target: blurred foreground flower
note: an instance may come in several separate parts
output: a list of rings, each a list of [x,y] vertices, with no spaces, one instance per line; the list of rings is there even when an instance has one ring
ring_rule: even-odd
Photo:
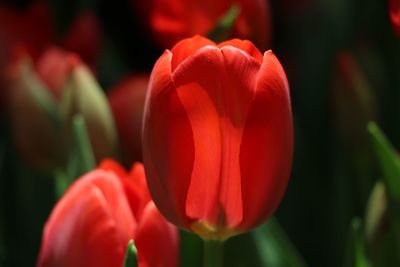
[[[177,266],[179,247],[178,233],[176,228],[167,222],[160,214],[151,200],[147,188],[142,164],[135,164],[129,174],[114,161],[107,160],[102,162],[99,168],[83,176],[72,185],[54,208],[45,226],[37,267],[118,267],[122,266],[129,239],[134,239],[138,253],[139,267],[155,267],[159,266],[172,267]]]
[[[81,114],[85,120],[92,147],[97,160],[114,155],[115,151],[116,135],[112,115],[105,96],[87,66],[81,62],[78,56],[53,47],[45,52],[33,67],[28,55],[20,51],[14,63],[10,69],[9,92],[9,108],[14,137],[17,145],[23,156],[34,165],[40,168],[47,169],[63,166],[67,158],[71,143],[71,119],[76,114]]]
[[[278,60],[270,50],[263,55],[251,42],[234,39],[217,45],[206,38],[197,36],[180,42],[170,51],[166,50],[155,65],[151,75],[145,109],[143,136],[143,155],[149,187],[156,204],[164,215],[176,225],[191,230],[205,239],[224,240],[231,236],[255,227],[271,216],[277,208],[285,192],[291,168],[293,148],[293,129],[288,82],[284,71]]]
[[[400,36],[400,1],[398,0],[389,0],[389,11],[390,17],[392,24],[394,30],[397,35]]]
[[[239,8],[239,15],[233,27],[231,36],[243,38],[252,40],[259,48],[265,49],[269,43],[271,35],[271,24],[269,6],[269,2],[265,0],[237,0],[239,1],[225,0],[216,1],[214,0],[151,0],[147,2],[140,0],[133,0],[147,26],[149,26],[150,30],[157,42],[165,48],[170,48],[180,40],[197,34],[206,35],[212,32],[220,21],[232,6],[235,5]]]
[[[128,77],[122,80],[109,91],[108,97],[114,116],[118,132],[121,151],[125,160],[129,165],[136,161],[141,161],[142,157],[141,139],[142,123],[144,104],[149,79],[148,75],[142,74],[137,74]]]

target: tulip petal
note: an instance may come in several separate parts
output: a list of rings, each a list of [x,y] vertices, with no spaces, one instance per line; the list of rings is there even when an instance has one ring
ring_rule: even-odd
[[[263,60],[263,56],[259,50],[255,47],[253,43],[247,40],[233,39],[226,41],[219,44],[218,43],[218,47],[222,48],[226,46],[232,46],[237,48],[246,52],[251,56],[253,57],[261,64]]]
[[[175,227],[164,219],[155,206],[153,202],[149,202],[144,210],[142,219],[138,227],[138,232],[135,241],[138,251],[139,267],[151,267],[158,266],[173,267],[178,266],[179,252],[179,240],[177,228]]]
[[[257,225],[267,218],[271,216],[279,204],[282,198],[287,185],[291,167],[293,148],[293,133],[289,89],[286,77],[281,65],[271,51],[264,53],[264,60],[258,75],[255,97],[245,125],[241,147],[240,158],[240,166],[243,183],[242,184],[243,209],[245,221],[241,223],[240,228],[247,229]]]
[[[239,165],[239,155],[242,130],[254,94],[255,80],[260,64],[246,53],[234,47],[225,47],[221,49],[210,46],[201,49],[197,53],[180,64],[173,74],[173,80],[180,99],[188,115],[193,132],[195,157],[191,181],[186,202],[186,209],[187,215],[195,220],[201,219],[216,227],[234,227],[242,221],[241,188],[241,181]]]
[[[173,73],[174,71],[178,65],[188,57],[192,55],[197,51],[207,45],[214,45],[216,44],[212,41],[204,37],[198,35],[194,36],[195,37],[185,39],[179,42],[175,45],[171,51],[173,55],[171,63],[171,69]]]
[[[125,191],[129,202],[137,220],[140,221],[142,216],[143,211],[148,202],[152,200],[148,188],[144,171],[144,167],[142,163],[135,163],[132,167],[130,174],[125,180],[124,183]]]
[[[157,206],[166,218],[175,224],[183,227],[188,225],[185,213],[185,204],[187,191],[190,183],[189,178],[191,174],[193,164],[194,152],[192,132],[187,115],[180,101],[177,93],[173,88],[171,77],[171,60],[172,56],[171,52],[166,51],[162,57],[158,60],[153,70],[149,85],[149,90],[145,104],[143,134],[143,158],[146,168],[146,174],[150,192]]]
[[[83,177],[74,183],[54,209],[45,227],[38,267],[55,266],[64,267],[71,266],[83,267],[100,266],[122,266],[126,245],[133,236],[135,224],[127,202],[123,196],[123,189],[115,176],[98,169]]]
[[[54,47],[49,49],[41,56],[36,64],[36,68],[38,75],[41,79],[46,85],[57,101],[60,102],[62,98],[66,82],[72,68],[80,63],[79,56],[73,53],[69,53],[58,48]]]

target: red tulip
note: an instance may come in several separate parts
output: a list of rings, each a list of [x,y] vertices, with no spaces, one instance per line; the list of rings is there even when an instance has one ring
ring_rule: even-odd
[[[48,48],[52,45],[57,44],[71,51],[78,53],[83,60],[93,69],[100,52],[101,46],[100,46],[102,34],[96,17],[92,14],[87,12],[77,16],[63,37],[59,39],[56,38],[53,18],[48,7],[44,2],[40,1],[35,1],[24,10],[20,10],[4,4],[0,4],[0,112],[5,104],[8,92],[6,75],[5,70],[12,60],[12,52],[18,47],[23,47],[34,61]]]
[[[212,31],[220,20],[235,3],[239,7],[240,13],[234,26],[232,36],[249,39],[253,40],[258,47],[262,48],[266,48],[269,42],[271,29],[271,25],[269,10],[269,3],[265,0],[240,0],[236,1],[230,0],[221,0],[217,1],[213,0],[157,0],[145,1],[135,0],[137,8],[141,13],[145,24],[149,26],[151,33],[158,43],[166,48],[171,48],[175,43],[184,38],[190,37],[197,34],[206,35]]]
[[[5,98],[6,99],[8,93],[6,75],[5,71],[12,57],[12,52],[15,48],[17,46],[23,45],[28,52],[33,58],[37,58],[43,49],[45,49],[52,37],[53,30],[50,23],[51,19],[48,13],[47,7],[41,2],[36,2],[23,11],[18,10],[10,6],[4,5],[5,4],[0,5],[0,112],[2,111],[2,107],[6,104]]]
[[[288,82],[284,71],[278,60],[271,51],[264,52],[264,57],[251,42],[234,39],[217,45],[208,39],[197,36],[180,42],[170,51],[166,50],[155,65],[152,72],[145,106],[143,136],[143,155],[149,187],[155,203],[164,216],[177,225],[193,231],[206,239],[223,240],[233,235],[257,226],[273,214],[282,199],[287,185],[291,167],[293,148],[293,129]]]
[[[121,267],[129,239],[133,239],[138,251],[139,267],[163,266],[170,267],[177,266],[178,254],[178,237],[177,229],[166,221],[159,213],[148,195],[142,163],[134,165],[129,175],[114,161],[104,161],[99,168],[83,176],[70,187],[54,208],[45,226],[37,267],[63,266],[86,267]]]
[[[397,35],[400,36],[400,1],[398,0],[389,0],[389,9],[390,17],[392,24],[394,30]]]
[[[145,97],[147,90],[148,80],[148,76],[143,74],[139,75],[133,75],[124,79],[110,90],[108,96],[111,108],[113,112],[118,131],[121,150],[126,161],[130,164],[135,161],[142,160],[141,137],[142,121]]]
[[[77,55],[55,48],[47,50],[37,61],[34,67],[27,53],[16,58],[10,73],[8,104],[15,141],[22,155],[34,166],[45,170],[63,166],[69,154],[69,148],[72,141],[71,134],[72,117],[77,114],[81,114],[85,120],[93,151],[97,160],[115,155],[116,145],[116,131],[110,107],[104,94],[88,68]]]
[[[8,59],[9,53],[16,45],[24,45],[29,54],[36,58],[49,44],[54,35],[53,36],[54,30],[51,24],[52,20],[47,7],[43,2],[37,1],[29,6],[26,10],[19,10],[10,6],[4,5],[0,5],[0,53],[4,52],[4,56],[0,54],[0,62],[5,59]]]
[[[92,66],[95,64],[101,48],[101,42],[102,34],[99,23],[95,15],[86,11],[76,17],[61,38],[56,38],[54,26],[54,20],[48,7],[43,1],[35,1],[25,10],[21,10],[5,5],[0,5],[0,65],[8,62],[10,53],[16,45],[22,45],[35,60],[49,46],[57,44],[71,51],[78,53],[88,65]]]

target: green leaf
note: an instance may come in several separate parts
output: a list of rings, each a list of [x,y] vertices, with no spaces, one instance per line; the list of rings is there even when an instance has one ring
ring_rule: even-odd
[[[367,127],[369,133],[372,138],[372,142],[380,165],[383,177],[384,182],[387,190],[389,199],[396,202],[400,201],[400,160],[394,148],[393,147],[379,128],[374,122],[370,122]]]
[[[303,267],[307,266],[307,265],[286,234],[280,225],[276,218],[271,218],[267,223],[258,228],[254,231],[252,233],[255,243],[264,266],[283,267]]]
[[[124,262],[124,267],[136,267],[138,266],[137,259],[137,250],[134,244],[134,240],[130,240],[126,251]]]
[[[235,4],[233,4],[229,10],[223,15],[214,28],[208,35],[209,38],[217,43],[225,40],[228,39],[232,31],[233,26],[240,12],[240,8]]]
[[[56,191],[58,196],[62,195],[64,190],[77,178],[83,174],[92,170],[96,167],[96,162],[93,153],[92,148],[89,137],[87,131],[85,121],[81,114],[77,114],[72,117],[72,145],[66,171],[66,174],[62,173],[55,173],[57,182]]]
[[[78,149],[79,156],[82,161],[82,171],[86,172],[92,170],[96,165],[96,164],[87,130],[85,120],[81,114],[73,115],[73,135],[75,143]]]
[[[349,239],[348,244],[347,257],[345,267],[370,267],[369,261],[366,255],[364,238],[363,237],[363,231],[362,224],[360,218],[354,218],[351,222],[351,226]]]

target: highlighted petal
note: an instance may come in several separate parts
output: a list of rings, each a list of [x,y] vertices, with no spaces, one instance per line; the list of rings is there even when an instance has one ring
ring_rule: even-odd
[[[255,59],[261,64],[263,59],[263,56],[256,46],[251,42],[247,40],[233,39],[226,41],[219,44],[218,43],[218,47],[222,48],[228,46],[232,46],[246,52]]]
[[[192,55],[201,48],[208,45],[214,45],[216,44],[212,41],[204,37],[197,35],[191,38],[185,39],[179,42],[173,47],[171,51],[173,55],[171,64],[171,68],[172,72],[176,69],[176,67],[188,57]]]
[[[191,180],[186,202],[186,211],[188,216],[201,224],[213,226],[206,228],[216,232],[225,227],[233,227],[239,224],[242,219],[241,192],[240,194],[241,182],[239,164],[239,155],[241,138],[244,122],[251,104],[254,93],[255,81],[260,65],[257,61],[240,50],[232,47],[225,47],[221,50],[216,47],[207,46],[198,51],[195,55],[181,64],[173,74],[173,80],[178,92],[181,101],[187,113],[193,133],[195,158]]]

